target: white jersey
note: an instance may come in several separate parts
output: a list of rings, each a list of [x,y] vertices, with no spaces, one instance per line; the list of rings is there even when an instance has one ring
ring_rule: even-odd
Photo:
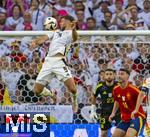
[[[59,30],[57,31],[52,34],[48,34],[48,37],[51,38],[52,38],[51,45],[50,43],[49,51],[47,56],[51,57],[52,56],[57,55],[55,54],[62,53],[60,54],[65,55],[66,50],[67,46],[71,44],[73,41],[72,34],[72,30],[68,30],[62,31]]]

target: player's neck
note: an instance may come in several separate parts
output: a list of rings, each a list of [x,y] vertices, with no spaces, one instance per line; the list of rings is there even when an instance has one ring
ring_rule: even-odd
[[[65,30],[72,30],[72,29],[71,25],[68,24],[65,28]]]
[[[128,83],[128,81],[124,81],[126,82],[122,82],[120,85],[121,88],[124,89],[127,87]]]
[[[108,82],[107,80],[106,82],[107,87],[108,86],[112,86],[114,83],[114,81]]]
[[[71,28],[70,27],[66,27],[65,30],[71,30]]]

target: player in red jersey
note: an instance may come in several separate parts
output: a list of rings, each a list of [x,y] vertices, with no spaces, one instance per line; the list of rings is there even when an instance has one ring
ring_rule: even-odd
[[[124,69],[120,69],[119,73],[118,74],[118,78],[120,82],[120,85],[117,85],[113,90],[113,96],[115,101],[113,109],[111,114],[109,118],[109,121],[112,121],[113,117],[114,117],[117,110],[120,109],[121,116],[121,120],[122,120],[118,125],[113,134],[113,137],[133,137],[137,136],[140,132],[142,128],[145,124],[146,120],[146,115],[141,105],[142,102],[144,97],[144,93],[142,92],[137,88],[128,82],[128,79],[130,74],[128,70]]]

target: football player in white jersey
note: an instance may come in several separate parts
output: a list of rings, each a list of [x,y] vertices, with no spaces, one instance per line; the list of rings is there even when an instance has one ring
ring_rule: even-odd
[[[78,108],[77,99],[77,91],[74,80],[68,67],[65,61],[65,57],[66,47],[73,42],[75,42],[77,39],[78,35],[76,31],[76,22],[72,16],[67,15],[67,16],[62,17],[60,21],[60,28],[62,29],[58,30],[54,31],[54,32],[44,36],[42,36],[32,41],[30,45],[30,49],[32,49],[32,50],[37,47],[41,44],[50,39],[51,39],[51,44],[50,44],[48,53],[43,64],[42,68],[39,73],[33,90],[38,95],[42,95],[46,96],[47,95],[52,96],[52,92],[46,88],[46,86],[49,82],[50,84],[50,79],[54,76],[56,76],[59,80],[63,81],[66,86],[68,89],[73,95],[73,101],[72,103],[74,112],[77,112]]]

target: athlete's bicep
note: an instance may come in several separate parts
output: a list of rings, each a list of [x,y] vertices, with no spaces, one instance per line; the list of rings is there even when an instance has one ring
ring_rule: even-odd
[[[49,40],[49,36],[47,35],[45,35],[40,38],[44,41],[45,41]]]

